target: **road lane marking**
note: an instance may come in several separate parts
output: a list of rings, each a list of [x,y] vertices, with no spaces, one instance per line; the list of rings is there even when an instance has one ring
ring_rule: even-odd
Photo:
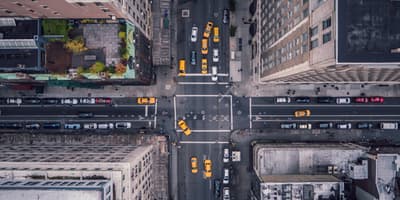
[[[178,85],[227,85],[230,83],[228,82],[178,82]]]
[[[249,101],[249,126],[251,130],[252,127],[252,99],[250,96]]]
[[[184,144],[229,144],[229,141],[179,141],[179,143]]]
[[[335,104],[318,105],[316,104],[254,104],[251,106],[256,107],[375,107],[379,106],[380,107],[400,107],[400,105],[394,105],[372,104],[362,104],[364,105],[358,104],[339,104],[341,105]]]
[[[175,95],[173,99],[174,103],[174,129],[178,128],[177,127],[177,122],[176,124],[177,120],[177,116],[176,118],[177,111],[176,104],[176,97]]]
[[[205,74],[199,73],[186,73],[185,76],[190,77],[197,77],[208,76],[212,76],[212,74],[210,73]],[[226,77],[227,77],[230,75],[226,73],[220,73],[218,74],[217,75],[217,76]]]
[[[149,116],[148,115],[148,107],[146,105],[145,110],[145,117]]]
[[[208,130],[190,130],[193,132],[208,132],[206,133],[215,132],[231,132],[231,130],[226,129],[220,130],[222,129],[214,130],[210,130],[212,129]],[[181,130],[177,130],[177,132],[184,132]]]
[[[157,116],[157,112],[158,100],[156,100],[155,108],[154,119],[154,130],[156,128]]]
[[[230,123],[231,127],[230,125],[230,130],[233,130],[233,108],[232,104],[233,104],[232,96],[230,96]]]
[[[200,94],[202,95],[198,94],[200,95],[196,94],[192,94],[184,95],[186,94],[183,94],[179,95],[174,95],[177,97],[232,97],[232,95],[214,95]]]
[[[339,119],[312,119],[308,120],[304,119],[300,120],[291,120],[273,119],[269,119],[271,120],[266,119],[265,120],[261,120],[253,121],[254,123],[271,122],[320,122],[324,121],[345,122],[350,121],[354,122],[367,121],[374,121],[378,122],[389,121],[398,121],[395,119],[347,119],[343,120]]]
[[[318,117],[400,117],[400,115],[312,115],[311,117],[313,118]],[[290,117],[294,119],[299,119],[291,115],[253,115],[253,117],[286,117]],[[309,117],[303,117],[303,119],[306,118],[311,118]]]

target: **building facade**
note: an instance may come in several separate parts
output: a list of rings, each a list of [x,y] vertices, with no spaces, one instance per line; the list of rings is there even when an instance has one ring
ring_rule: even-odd
[[[82,181],[87,182],[93,180],[98,180],[111,181],[113,189],[112,192],[116,200],[125,200],[154,199],[153,194],[153,169],[153,146],[150,145],[146,146],[33,146],[0,146],[2,153],[0,157],[0,180],[9,181],[51,180],[62,181]]]
[[[259,81],[265,82],[400,82],[400,55],[398,51],[400,44],[400,29],[387,27],[395,27],[394,23],[399,21],[400,17],[396,14],[400,8],[395,2],[389,0],[381,1],[365,1],[357,2],[349,0],[342,1],[328,0],[273,0],[271,1],[257,1],[257,9],[255,17],[257,25],[257,33],[253,40],[256,48],[252,48],[256,55],[253,60],[252,64],[255,69],[259,70]],[[260,41],[259,45],[254,41]],[[389,10],[394,12],[384,11]]]

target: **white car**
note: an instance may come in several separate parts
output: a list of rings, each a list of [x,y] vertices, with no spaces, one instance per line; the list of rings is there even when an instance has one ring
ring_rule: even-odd
[[[131,122],[118,122],[115,124],[115,128],[120,129],[124,129],[131,128]]]
[[[192,42],[196,42],[197,41],[198,27],[192,27],[191,40]]]
[[[95,98],[80,98],[79,100],[80,104],[95,104]]]
[[[213,75],[211,77],[212,81],[217,81],[218,80],[217,71],[217,67],[216,66],[212,66],[212,70],[210,71],[212,71],[211,75]]]
[[[224,171],[223,184],[229,184],[229,169],[226,169],[225,167]]]
[[[78,99],[74,98],[66,98],[61,100],[61,104],[78,104]]]
[[[6,102],[8,103],[6,104],[16,104],[20,105],[22,103],[22,99],[20,98],[7,98]]]
[[[230,200],[230,192],[229,187],[224,187],[223,190],[223,200]]]
[[[230,158],[229,153],[229,149],[227,148],[224,149],[223,157],[223,161],[224,163],[228,163],[229,161],[229,156]]]
[[[312,124],[310,123],[300,123],[299,125],[299,129],[312,129]]]
[[[85,123],[83,127],[85,129],[97,129],[97,123]]]
[[[218,49],[213,49],[213,62],[219,62],[219,53]]]
[[[276,98],[275,99],[275,103],[290,103],[291,102],[291,98],[289,97],[278,97]]]
[[[336,103],[339,104],[350,104],[351,103],[351,99],[347,97],[339,97],[336,99]]]

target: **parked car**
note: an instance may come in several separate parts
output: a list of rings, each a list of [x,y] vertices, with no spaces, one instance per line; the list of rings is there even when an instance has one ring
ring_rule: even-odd
[[[317,97],[317,102],[320,103],[333,103],[334,102],[334,98],[332,97]]]
[[[40,129],[40,127],[41,127],[39,123],[26,123],[25,126],[26,129]]]
[[[370,102],[375,103],[383,103],[384,102],[384,98],[382,97],[377,96],[373,97],[370,97],[369,101],[370,99]]]
[[[38,98],[24,98],[23,101],[24,103],[29,104],[40,104],[41,102],[42,101]]]
[[[58,104],[60,102],[59,99],[53,98],[44,98],[46,99],[42,99],[42,103],[45,104]]]
[[[384,122],[380,123],[380,128],[384,130],[397,130],[398,128],[398,123],[396,122]]]
[[[294,116],[297,117],[309,117],[311,115],[311,111],[307,109],[305,110],[299,110],[294,112]]]
[[[50,122],[46,123],[43,123],[43,128],[46,129],[60,129],[61,127],[61,123],[57,122]]]
[[[312,129],[312,124],[310,123],[300,123],[298,127],[300,128],[298,129]]]
[[[95,98],[95,103],[98,104],[111,104],[112,102],[111,98]]]
[[[89,112],[80,112],[79,114],[78,112],[78,117],[81,118],[92,118],[94,116],[93,113]]]
[[[114,124],[112,123],[99,123],[98,126],[99,129],[114,129]]]
[[[213,62],[219,62],[219,53],[218,49],[213,49],[213,59],[212,57]]]
[[[67,123],[65,124],[64,125],[64,129],[72,129],[76,130],[77,129],[81,129],[81,124],[77,123]]]
[[[22,99],[20,98],[7,98],[6,102],[8,103],[6,104],[16,104],[20,105],[22,103]]]
[[[191,36],[191,42],[196,42],[197,40],[198,31],[198,27],[192,27]]]
[[[65,104],[72,105],[78,104],[78,99],[74,98],[63,98],[65,99],[61,99],[61,104]]]
[[[126,129],[131,128],[131,122],[118,122],[116,123],[115,124],[115,128],[120,129]]]
[[[339,129],[351,129],[352,128],[352,124],[350,123],[343,123],[345,122],[336,124],[336,128]]]
[[[311,101],[312,100],[308,97],[297,97],[295,100],[296,103],[310,103]]]
[[[197,61],[197,52],[195,51],[191,51],[191,58],[190,56],[191,63],[192,65],[196,65]]]
[[[230,200],[230,192],[229,187],[224,187],[223,190],[223,200]]]
[[[290,103],[291,102],[291,98],[289,97],[276,97],[275,99],[275,103]]]
[[[214,194],[215,198],[219,199],[218,198],[220,197],[221,193],[221,183],[220,179],[215,179],[214,182]]]
[[[22,129],[23,127],[22,123],[16,122],[9,122],[11,123],[6,123],[4,124],[4,128],[9,129]]]
[[[295,123],[281,123],[280,126],[281,129],[296,129],[297,128],[297,124]]]
[[[83,126],[84,129],[97,129],[97,123],[85,123]]]
[[[0,98],[0,104],[6,104],[7,102],[6,103],[6,98]]]
[[[80,104],[95,104],[96,102],[95,98],[80,98],[79,101]]]
[[[225,24],[229,23],[229,10],[228,9],[224,9],[223,12],[223,23]]]
[[[368,97],[355,97],[354,100],[355,103],[368,103],[369,101]]]
[[[319,126],[320,129],[328,129],[333,127],[333,123],[331,122],[319,122],[318,126]]]
[[[227,184],[225,185],[229,184],[229,169],[225,168],[224,169],[223,184]]]
[[[225,148],[223,154],[223,161],[224,163],[228,163],[229,162],[230,154],[229,149],[227,148]]]
[[[373,128],[373,124],[368,122],[361,122],[357,123],[357,128],[360,129],[369,129]]]
[[[350,104],[351,103],[351,99],[347,97],[339,97],[336,99],[336,103],[339,104]]]

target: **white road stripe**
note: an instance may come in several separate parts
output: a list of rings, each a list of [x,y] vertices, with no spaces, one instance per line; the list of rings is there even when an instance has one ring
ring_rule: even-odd
[[[156,100],[155,108],[154,119],[154,130],[156,128],[157,116],[157,110],[158,100]]]
[[[344,117],[400,117],[400,115],[312,115],[311,117]],[[301,118],[297,118],[292,115],[253,115],[253,117],[292,117],[294,119],[303,119],[308,117]]]
[[[177,118],[176,113],[177,115],[176,101],[176,97],[175,95],[173,99],[174,103],[174,129],[178,128],[177,127]]]
[[[230,126],[231,124],[230,129],[233,130],[233,108],[232,104],[233,104],[232,96],[230,96]]]
[[[233,95],[214,95],[200,94],[201,95],[193,94],[183,95],[185,94],[181,95],[176,95],[176,97],[230,97]]]
[[[364,105],[358,104],[343,104],[339,105],[335,104],[327,104],[323,105],[311,104],[254,104],[251,106],[256,107],[377,107],[375,106],[384,107],[400,107],[400,105],[396,105],[378,104],[362,104]]]
[[[312,119],[302,119],[286,120],[276,119],[272,119],[270,120],[259,120],[253,121],[254,123],[271,122],[286,122],[284,123],[291,122],[320,122],[324,121],[335,122],[355,122],[366,121],[371,122],[369,121],[379,122],[392,121],[396,122],[398,120],[392,119],[394,120],[389,119],[385,120],[387,119],[344,119],[346,120],[338,119],[318,119],[320,120]]]
[[[185,76],[190,77],[194,77],[207,76],[211,76],[211,73],[204,74],[198,73],[186,73]],[[219,73],[219,74],[216,75],[219,76],[224,76],[226,77],[230,75],[228,74]]]
[[[28,122],[35,121],[42,121],[46,122],[57,121],[63,121],[68,122],[73,121],[88,122],[117,122],[115,121],[122,122],[150,122],[154,120],[128,120],[120,119],[122,120],[99,119],[89,119],[91,120],[85,119],[65,119],[61,118],[59,119],[54,118],[50,119],[27,119],[22,121],[30,121]],[[6,120],[1,119],[0,121],[3,122],[14,122],[18,119],[4,119]]]
[[[149,116],[148,115],[148,108],[149,107],[145,106],[145,117]]]
[[[229,132],[227,133],[231,132],[231,130],[227,130],[226,129],[222,130],[190,130],[193,132],[197,132],[195,133],[200,132],[208,133],[217,132],[222,132],[220,133],[225,132]],[[177,130],[177,132],[182,132],[182,130]]]
[[[250,130],[252,127],[252,119],[251,121],[252,117],[252,99],[250,96],[249,101],[249,124]]]
[[[228,82],[178,82],[178,85],[227,85],[230,83]]]
[[[187,144],[229,144],[229,141],[181,141],[178,143]]]

